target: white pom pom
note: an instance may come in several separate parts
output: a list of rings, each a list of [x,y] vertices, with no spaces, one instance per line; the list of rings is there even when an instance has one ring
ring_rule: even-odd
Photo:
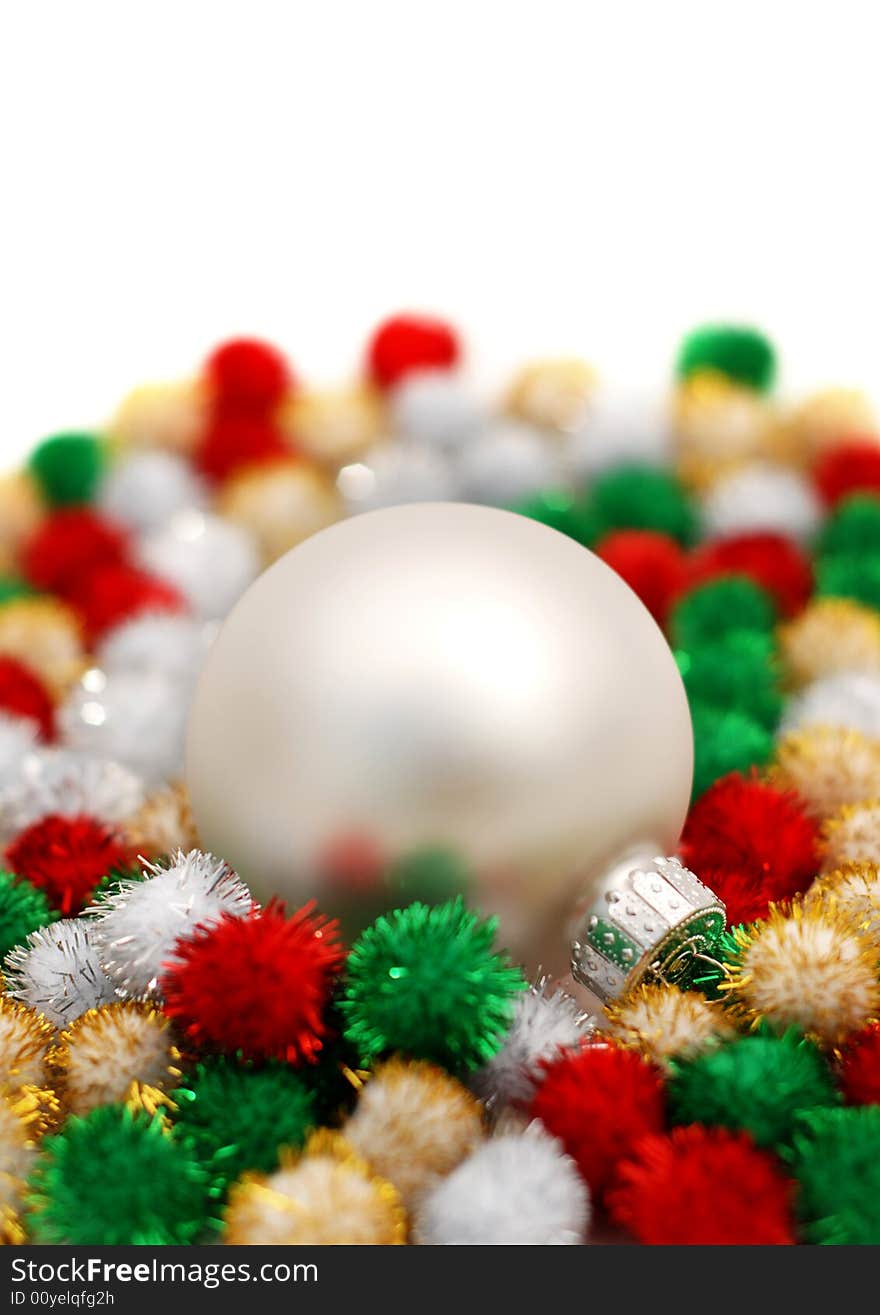
[[[507,421],[492,425],[471,441],[461,454],[457,469],[463,497],[474,502],[502,506],[508,506],[529,495],[558,485],[562,476],[558,445],[529,426]]]
[[[65,744],[71,748],[119,761],[138,773],[149,787],[182,775],[187,716],[192,695],[192,682],[147,670],[134,670],[105,675],[93,670],[70,693],[58,712],[58,725]]]
[[[6,840],[50,814],[69,816],[85,814],[110,824],[122,822],[142,806],[145,796],[143,781],[130,770],[117,762],[65,749],[38,749],[23,759],[17,780],[0,792],[0,833]]]
[[[13,997],[41,1012],[57,1027],[67,1026],[90,1009],[106,1004],[117,997],[113,985],[102,969],[88,924],[80,919],[65,919],[32,932],[24,945],[15,947],[6,957],[5,964],[8,990]]]
[[[177,677],[192,678],[199,672],[217,629],[216,623],[199,621],[190,617],[149,611],[123,623],[108,633],[97,650],[96,656],[99,667],[109,674],[132,670],[147,670]]]
[[[392,422],[396,432],[404,439],[449,451],[459,450],[477,434],[485,422],[485,414],[456,375],[446,370],[423,370],[410,373],[393,391],[390,402]]]
[[[0,711],[0,787],[12,782],[19,773],[24,759],[38,744],[39,727],[32,719],[15,716]]]
[[[363,460],[343,467],[337,477],[337,487],[350,514],[414,502],[451,500],[456,496],[456,487],[451,469],[445,457],[438,450],[401,442],[374,449],[365,455]]]
[[[859,731],[872,738],[880,738],[880,677],[856,672],[837,672],[818,678],[789,700],[779,730],[780,735],[812,725],[836,726]]]
[[[207,620],[221,619],[226,614],[260,571],[259,553],[252,536],[243,528],[212,514],[195,511],[177,513],[168,521],[143,535],[137,549],[139,564],[176,587],[187,600],[197,616]]]
[[[508,1133],[486,1142],[423,1199],[415,1224],[416,1239],[423,1245],[575,1245],[582,1242],[591,1216],[588,1190],[571,1159],[564,1152],[560,1143],[535,1124],[521,1132]]]
[[[621,464],[669,465],[672,460],[673,449],[671,425],[667,398],[659,392],[642,394],[626,389],[604,385],[591,400],[584,423],[572,437],[566,449],[566,459],[571,477],[578,482],[588,481],[601,472]]]
[[[90,911],[95,918],[92,934],[103,967],[123,993],[133,996],[156,993],[158,978],[177,941],[191,936],[197,927],[216,922],[224,913],[243,918],[253,906],[249,891],[225,862],[204,851],[192,850],[185,855],[179,851],[169,866],[145,864],[152,876],[142,881],[122,879],[118,889],[95,904]]]
[[[540,1062],[553,1057],[561,1050],[575,1046],[590,1028],[589,1019],[574,999],[559,988],[548,993],[542,981],[517,997],[513,1020],[502,1047],[488,1063],[471,1076],[470,1085],[477,1095],[493,1109],[500,1109],[509,1104],[528,1102],[533,1092]]]
[[[157,449],[129,452],[111,466],[102,483],[98,496],[99,505],[107,515],[137,531],[144,531],[161,525],[177,512],[203,506],[207,499],[204,486],[189,463],[175,454]]]
[[[785,467],[755,462],[734,472],[717,482],[708,492],[703,503],[703,524],[706,537],[721,537],[742,532],[763,531],[777,532],[801,540],[809,540],[816,531],[822,516],[821,507],[809,482],[800,474]]]

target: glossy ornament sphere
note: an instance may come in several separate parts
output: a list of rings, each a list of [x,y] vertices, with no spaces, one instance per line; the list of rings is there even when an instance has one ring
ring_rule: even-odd
[[[326,873],[326,856],[356,835],[390,859],[429,846],[442,846],[460,856],[474,874],[469,903],[501,917],[500,939],[529,964],[562,973],[568,965],[568,927],[576,908],[591,898],[607,866],[638,845],[672,853],[688,806],[692,768],[691,726],[683,686],[663,635],[635,595],[601,560],[566,536],[514,513],[470,505],[435,503],[384,509],[340,522],[296,547],[265,572],[238,602],[215,641],[199,680],[188,731],[187,775],[198,832],[205,847],[222,855],[248,880],[259,900],[276,892],[295,904],[316,896],[324,911],[357,920],[356,895]],[[371,893],[375,903],[394,901],[381,882]]]

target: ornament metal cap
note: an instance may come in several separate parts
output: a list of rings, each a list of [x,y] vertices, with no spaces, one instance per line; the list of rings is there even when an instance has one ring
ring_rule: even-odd
[[[655,979],[671,982],[683,979],[694,956],[709,955],[726,922],[726,909],[718,897],[675,857],[654,857],[641,866],[617,865],[609,874],[598,897],[592,902],[572,942],[572,976],[605,1003],[646,980]]]

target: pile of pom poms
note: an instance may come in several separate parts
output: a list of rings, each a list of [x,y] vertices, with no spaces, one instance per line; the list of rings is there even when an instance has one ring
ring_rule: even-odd
[[[137,389],[102,428],[52,435],[0,487],[0,1196],[0,1238],[10,1244],[577,1244],[615,1239],[652,1244],[880,1243],[880,430],[867,398],[843,388],[790,403],[775,390],[776,352],[761,332],[724,324],[697,329],[681,344],[667,396],[620,396],[585,362],[568,357],[530,363],[489,403],[472,383],[456,329],[424,315],[397,315],[371,335],[358,379],[333,389],[311,389],[272,345],[244,339],[221,344],[192,380]],[[725,902],[730,922],[712,957],[697,957],[685,984],[643,983],[591,1017],[560,982],[527,981],[465,893],[471,886],[457,856],[433,851],[406,856],[387,877],[399,903],[344,946],[338,928],[313,907],[258,906],[230,866],[200,848],[181,775],[184,727],[195,680],[217,624],[266,564],[339,517],[394,503],[455,498],[503,506],[540,520],[593,550],[633,588],[668,635],[690,701],[695,737],[695,787],[679,855]]]

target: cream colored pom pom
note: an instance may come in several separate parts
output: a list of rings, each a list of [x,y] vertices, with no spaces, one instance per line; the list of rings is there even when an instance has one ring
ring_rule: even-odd
[[[718,1003],[708,1001],[700,993],[657,984],[644,984],[605,1009],[608,1020],[607,1031],[627,1045],[638,1049],[649,1058],[657,1062],[676,1056],[688,1058],[699,1052],[713,1038],[730,1034],[734,1029]]]
[[[182,782],[172,782],[149,795],[139,809],[122,826],[128,844],[143,857],[151,859],[181,851],[187,852],[198,847],[198,840],[187,788]]]
[[[805,906],[823,908],[830,904],[838,909],[857,929],[880,949],[880,869],[874,862],[850,862],[824,874],[814,882],[804,896]]]
[[[153,1113],[167,1103],[162,1095],[177,1083],[181,1073],[177,1065],[180,1058],[167,1017],[146,1002],[122,1001],[93,1009],[80,1016],[61,1036],[48,1058],[63,1104],[69,1113],[82,1115],[102,1104],[125,1102]]]
[[[41,1087],[47,1085],[46,1052],[55,1032],[43,1015],[5,995],[0,997],[0,1088],[15,1090],[25,1086]]]
[[[246,469],[228,480],[221,491],[218,506],[222,514],[251,532],[259,547],[265,564],[269,564],[307,538],[337,521],[342,514],[342,502],[334,484],[317,468],[302,461],[287,461]]]
[[[540,428],[566,433],[574,432],[583,424],[596,386],[596,373],[588,363],[576,358],[561,357],[535,361],[523,366],[515,376],[508,391],[506,402],[506,410],[517,418]]]
[[[844,671],[880,672],[880,618],[875,611],[850,600],[831,598],[817,598],[812,601],[796,619],[780,627],[778,635],[782,660],[790,683],[795,687],[806,685],[820,677]]]
[[[294,395],[282,411],[281,424],[295,445],[315,460],[334,469],[356,458],[381,439],[386,429],[385,406],[380,394],[369,386],[357,384],[333,389],[300,392]]]
[[[86,665],[79,624],[73,612],[64,604],[50,597],[21,597],[4,604],[0,611],[0,654],[16,658],[30,667],[46,681],[57,695],[65,693],[80,676]]]
[[[880,741],[866,736],[855,730],[837,727],[812,726],[804,730],[787,734],[777,743],[775,764],[771,767],[770,777],[774,784],[795,790],[805,802],[811,814],[820,819],[826,818],[844,805],[854,803],[880,794]]]
[[[810,462],[826,448],[847,436],[872,434],[876,432],[876,421],[872,404],[865,394],[853,389],[835,388],[815,394],[799,404],[786,418],[785,423],[793,445],[800,454],[803,461]]]
[[[207,397],[203,386],[199,381],[187,380],[175,382],[143,385],[134,390],[123,402],[107,428],[108,437],[113,441],[138,447],[157,447],[183,453],[191,452],[204,429],[207,418]]]

